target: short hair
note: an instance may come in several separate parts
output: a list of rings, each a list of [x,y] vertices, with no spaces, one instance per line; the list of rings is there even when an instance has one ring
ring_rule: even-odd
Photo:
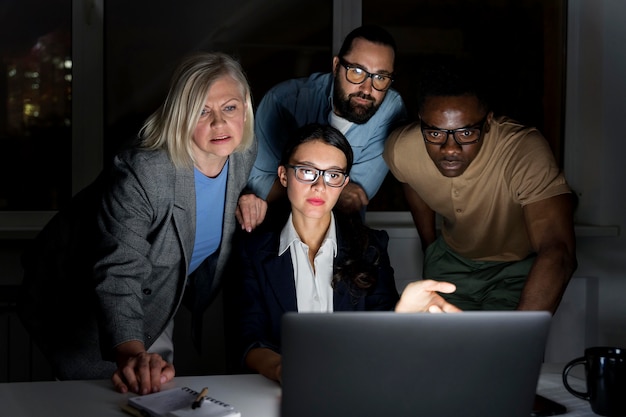
[[[345,155],[347,163],[345,172],[349,175],[353,162],[353,152],[350,144],[343,134],[335,128],[329,125],[315,123],[311,123],[298,128],[290,138],[287,143],[286,147],[284,148],[280,164],[284,166],[288,164],[290,159],[300,145],[309,142],[319,140],[340,150]]]
[[[475,96],[486,111],[490,111],[490,94],[487,87],[486,77],[482,72],[482,67],[470,59],[453,58],[447,60],[441,59],[434,63],[428,64],[423,67],[418,83],[417,96],[418,112],[422,113],[427,98],[435,97]]]
[[[396,43],[392,35],[382,27],[374,25],[363,25],[352,30],[345,38],[337,56],[342,58],[349,54],[353,46],[353,43],[356,38],[362,38],[373,43],[375,43],[391,47],[394,53],[394,58],[397,54],[397,48]]]
[[[254,138],[254,118],[250,87],[243,69],[235,59],[226,54],[218,52],[203,52],[190,55],[181,62],[175,71],[171,81],[169,91],[165,100],[161,105],[145,122],[139,133],[142,147],[150,149],[165,149],[176,167],[192,167],[194,160],[192,148],[192,136],[204,106],[209,89],[215,81],[224,76],[231,76],[239,85],[246,104],[246,116],[242,141],[235,152],[240,152],[247,149],[252,145]]]

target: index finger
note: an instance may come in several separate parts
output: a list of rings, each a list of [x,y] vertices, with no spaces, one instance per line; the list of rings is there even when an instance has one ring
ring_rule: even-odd
[[[429,291],[434,291],[444,293],[452,293],[456,290],[456,286],[451,283],[443,281],[439,281],[428,279],[422,281],[425,289]]]
[[[253,220],[257,218],[256,211],[256,206],[254,202],[244,196],[239,199],[238,210],[240,211],[243,229],[249,232],[256,226]]]

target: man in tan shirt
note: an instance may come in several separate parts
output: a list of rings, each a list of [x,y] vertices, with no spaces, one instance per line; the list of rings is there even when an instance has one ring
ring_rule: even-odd
[[[401,182],[425,252],[424,278],[453,282],[457,288],[455,294],[442,294],[448,301],[464,310],[546,310],[554,312],[577,265],[573,224],[573,197],[545,139],[536,129],[524,126],[506,117],[495,117],[474,77],[442,67],[425,78],[419,96],[420,121],[395,130],[386,142],[384,157],[392,173]],[[441,235],[437,236],[435,223],[436,213],[442,217]]]

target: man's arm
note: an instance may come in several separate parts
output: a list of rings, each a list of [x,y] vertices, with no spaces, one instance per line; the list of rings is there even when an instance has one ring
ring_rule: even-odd
[[[518,310],[546,310],[554,313],[558,306],[569,281],[577,267],[574,229],[573,224],[573,202],[571,194],[563,194],[524,206],[524,215],[531,244],[537,255],[529,274],[518,305]]]
[[[403,123],[407,116],[406,108],[402,99],[396,91],[390,91],[385,98],[383,104],[372,118],[364,125],[354,126],[346,133],[346,137],[350,143],[354,152],[354,162],[350,174],[351,182],[360,186],[365,194],[365,199],[371,199],[375,196],[386,177],[389,170],[387,165],[382,156],[384,151],[386,141],[393,129]],[[361,196],[357,197],[353,196],[351,200],[364,200]]]
[[[436,240],[435,213],[421,198],[407,183],[402,183],[403,191],[420,239],[423,251],[425,251],[428,246]]]
[[[280,354],[268,348],[252,348],[247,354],[245,358],[245,363],[249,368],[270,379],[281,383],[282,371],[282,359]]]
[[[365,191],[361,186],[353,182],[349,182],[342,191],[336,204],[336,208],[346,213],[358,212],[360,211],[369,204],[369,200]]]

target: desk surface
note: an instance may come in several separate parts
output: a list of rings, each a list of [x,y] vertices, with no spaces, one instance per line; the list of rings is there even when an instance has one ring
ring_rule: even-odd
[[[96,381],[58,381],[23,383],[10,383],[0,384],[0,415],[10,417],[59,416],[68,417],[129,417],[119,406],[127,402],[127,398],[133,394],[120,394],[114,391],[110,380],[98,380]],[[253,375],[225,375],[182,377],[177,377],[165,387],[168,388],[187,386],[199,392],[203,387],[208,387],[208,395],[235,406],[245,417],[279,417],[280,386],[260,375]]]
[[[3,416],[20,417],[42,416],[85,417],[119,417],[128,416],[119,408],[131,394],[122,395],[113,391],[110,381],[105,380],[97,381],[59,381],[23,383],[8,383],[0,384],[0,406]],[[209,395],[233,405],[242,413],[242,417],[279,417],[281,389],[277,384],[259,375],[217,375],[211,376],[177,377],[166,387],[187,386],[198,391],[206,386],[209,390]],[[594,416],[587,402],[574,397],[565,390],[562,384],[561,375],[562,365],[545,364],[538,385],[538,392],[545,396],[563,404],[569,410],[565,416]],[[570,378],[570,383],[576,386],[576,378]]]

